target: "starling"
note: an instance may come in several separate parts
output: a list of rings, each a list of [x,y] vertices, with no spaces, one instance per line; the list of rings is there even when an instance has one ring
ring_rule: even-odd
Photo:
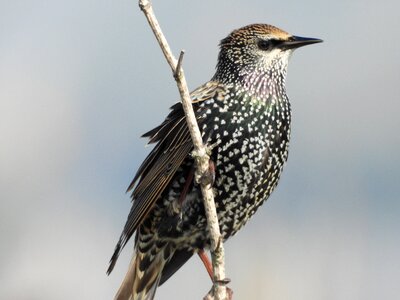
[[[214,145],[210,155],[215,167],[215,178],[213,186],[220,228],[224,241],[235,234],[267,199],[277,185],[284,165],[287,160],[291,120],[291,109],[285,86],[288,61],[294,49],[307,45],[322,42],[322,40],[295,36],[273,26],[264,24],[253,24],[235,30],[220,42],[220,50],[215,74],[212,79],[192,92],[191,97],[195,113],[205,144]],[[194,160],[191,154],[193,146],[180,101],[171,107],[171,111],[162,124],[143,135],[156,145],[139,168],[128,189],[132,194],[132,207],[110,263],[107,273],[111,272],[122,249],[136,231],[134,253],[127,275],[115,299],[152,300],[157,288],[178,270],[192,255],[210,247],[210,241],[200,188],[193,179]]]

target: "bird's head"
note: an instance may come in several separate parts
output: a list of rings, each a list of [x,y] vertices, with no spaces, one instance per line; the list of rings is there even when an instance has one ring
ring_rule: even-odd
[[[250,73],[257,72],[267,73],[272,72],[285,76],[287,67],[288,61],[294,49],[307,45],[322,42],[320,39],[308,38],[294,36],[276,27],[265,24],[252,24],[233,31],[224,39],[220,42],[220,53],[218,58],[217,71],[216,76],[220,79],[229,80],[236,80]]]

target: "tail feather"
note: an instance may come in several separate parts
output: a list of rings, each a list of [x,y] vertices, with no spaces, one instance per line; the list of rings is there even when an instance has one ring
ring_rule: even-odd
[[[114,300],[132,300],[132,290],[133,284],[135,277],[135,255],[133,255],[128,270],[122,283],[114,298]]]
[[[173,251],[167,250],[166,246],[160,249],[156,247],[152,249],[157,251],[149,251],[145,253],[142,253],[137,249],[136,255],[132,259],[127,273],[122,284],[113,300],[153,300],[158,286],[160,282],[161,276],[165,265],[173,255]]]

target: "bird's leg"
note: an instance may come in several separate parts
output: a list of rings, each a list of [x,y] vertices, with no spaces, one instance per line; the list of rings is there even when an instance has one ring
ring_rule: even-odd
[[[164,229],[167,232],[171,231],[172,228],[177,228],[177,229],[181,228],[182,218],[183,210],[182,212],[182,207],[188,193],[190,186],[193,181],[195,170],[193,166],[189,171],[189,172],[186,178],[184,186],[177,200],[172,202],[168,209],[168,215],[173,218],[168,218],[162,225],[159,229],[159,233],[163,232]]]
[[[203,250],[205,249],[201,249],[197,252],[207,271],[210,278],[213,283],[214,281],[213,269],[212,264],[205,251]]]
[[[169,211],[170,215],[180,215],[181,217],[182,211],[182,206],[185,200],[191,184],[193,180],[195,170],[193,166],[189,172],[186,178],[184,186],[182,191],[179,196],[178,200],[173,202],[171,206]]]
[[[213,267],[211,262],[206,253],[204,249],[200,249],[197,253],[204,265],[213,284],[216,282],[214,278]],[[228,287],[226,287],[227,293],[227,300],[231,300],[233,296],[233,291]],[[211,289],[210,291],[203,300],[207,300],[214,299],[213,294],[213,290],[215,289]],[[217,282],[223,285],[225,285],[229,284],[230,280],[229,278],[225,278],[225,279],[218,281]]]
[[[192,183],[194,175],[195,170],[193,166],[190,170],[185,182],[184,188],[183,189],[178,200],[180,207],[182,207],[183,203],[186,198],[187,194],[189,190],[190,184]]]
[[[208,170],[211,180],[211,185],[213,185],[215,181],[215,177],[216,169],[215,164],[210,158],[209,162],[209,166]]]
[[[179,207],[182,207],[184,200],[185,200],[191,184],[193,180],[195,173],[195,169],[196,168],[192,167],[189,172],[185,181],[185,184],[181,193],[178,200]],[[209,163],[209,165],[207,177],[211,178],[211,184],[213,184],[215,180],[215,164],[210,158]]]
[[[186,177],[185,183],[185,187],[184,185],[181,195],[180,194],[178,202],[182,207],[183,201],[185,201],[186,196],[189,190],[190,184],[192,183],[194,175],[194,168],[192,167],[189,172],[188,177]]]
[[[213,283],[217,281],[214,280],[213,270],[213,267],[211,262],[206,253],[204,249],[201,249],[197,252],[207,271],[209,275],[209,276]],[[218,281],[218,283],[220,283],[224,285],[228,284],[230,281],[229,277],[224,279]]]

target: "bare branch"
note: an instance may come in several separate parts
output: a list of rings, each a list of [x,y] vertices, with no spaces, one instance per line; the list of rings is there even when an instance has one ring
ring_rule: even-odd
[[[227,292],[225,275],[224,258],[224,251],[216,210],[209,169],[210,158],[208,153],[209,151],[203,143],[201,135],[193,109],[189,92],[183,70],[181,66],[184,52],[181,52],[178,62],[172,53],[167,41],[156,18],[149,0],[139,0],[139,6],[145,15],[151,28],[172,71],[178,87],[181,96],[183,109],[184,109],[188,126],[194,146],[193,156],[196,162],[196,178],[207,179],[200,182],[211,241],[211,249],[214,277],[213,293],[210,293],[206,296],[213,294],[215,300],[225,300],[229,296]]]

